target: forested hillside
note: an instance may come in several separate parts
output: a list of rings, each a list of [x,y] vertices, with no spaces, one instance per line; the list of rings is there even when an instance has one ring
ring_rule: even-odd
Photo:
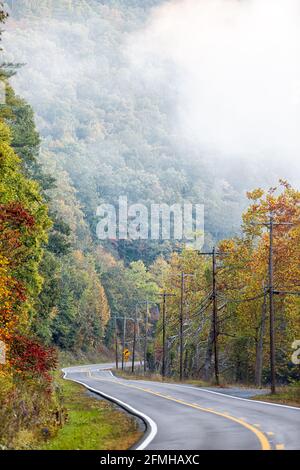
[[[70,236],[75,247],[83,251],[90,250],[91,243],[101,251],[103,247],[111,253],[117,262],[124,260],[125,264],[141,259],[149,266],[158,255],[171,253],[173,247],[169,243],[121,241],[117,244],[108,242],[100,247],[96,235],[96,208],[100,202],[116,204],[120,195],[126,195],[129,201],[148,204],[152,202],[170,204],[187,201],[205,205],[205,247],[211,247],[213,243],[237,232],[242,211],[246,206],[246,191],[260,185],[271,185],[283,174],[276,168],[265,168],[264,162],[236,161],[234,165],[220,161],[203,149],[193,146],[179,133],[175,134],[172,116],[177,113],[176,107],[177,85],[181,72],[171,65],[167,83],[154,80],[154,87],[150,83],[153,64],[149,63],[150,77],[145,77],[133,63],[129,46],[132,36],[146,26],[153,8],[165,2],[159,1],[105,1],[87,0],[83,2],[52,0],[34,1],[23,0],[5,2],[10,13],[4,40],[6,60],[25,64],[13,79],[14,86],[32,105],[36,114],[37,126],[42,139],[39,160],[46,172],[56,179],[55,188],[51,188],[51,206],[71,229]]]
[[[48,172],[59,179],[55,197],[66,222],[76,228],[80,241],[84,238],[81,216],[91,228],[90,235],[95,238],[95,209],[100,202],[115,203],[120,195],[127,195],[130,202],[148,203],[157,202],[173,203],[186,200],[205,204],[206,224],[206,247],[238,230],[240,215],[246,203],[245,192],[258,184],[271,184],[279,174],[276,169],[266,169],[259,161],[254,164],[237,161],[233,167],[225,162],[221,164],[203,149],[192,147],[182,135],[175,135],[171,117],[176,113],[177,82],[181,72],[171,67],[168,83],[158,81],[153,87],[133,64],[128,52],[128,45],[133,34],[147,24],[153,6],[164,2],[142,1],[94,1],[74,2],[55,0],[38,2],[23,0],[16,2],[6,2],[11,13],[5,37],[6,59],[26,64],[19,72],[14,81],[16,88],[33,106],[39,131],[42,137],[41,161]],[[115,255],[124,258],[128,262],[142,258],[149,264],[160,251],[169,252],[169,246],[146,248],[141,242],[110,247]],[[150,74],[153,66],[149,63]],[[74,205],[74,196],[78,202]]]
[[[62,407],[53,377],[61,351],[69,353],[73,359],[113,357],[114,339],[119,349],[137,344],[136,352],[151,372],[161,372],[163,359],[166,374],[177,377],[181,366],[183,376],[213,381],[214,360],[218,354],[220,377],[224,380],[262,385],[270,382],[268,300],[275,288],[277,381],[287,384],[299,379],[299,370],[291,360],[292,342],[299,337],[299,192],[295,187],[300,177],[287,159],[264,160],[263,155],[279,146],[264,142],[256,155],[247,147],[242,155],[222,154],[203,144],[211,135],[203,123],[197,143],[179,124],[183,111],[179,85],[186,71],[165,55],[158,59],[151,47],[157,31],[157,8],[165,4],[163,0],[8,0],[0,3],[1,41],[0,79],[6,98],[0,107],[0,338],[6,349],[6,361],[0,370],[0,448],[28,448],[31,444],[30,429],[56,428]],[[102,202],[117,205],[120,196],[127,196],[129,204],[182,203],[205,204],[205,257],[176,241],[98,240],[96,234],[96,209]],[[278,226],[274,234],[274,286],[270,286],[268,277],[270,240],[267,231],[270,212]],[[163,293],[167,293],[168,325],[164,325],[158,312]],[[140,34],[151,24],[151,33],[143,46],[139,42]],[[212,247],[217,249],[217,266],[211,266]],[[286,139],[293,154],[299,143]],[[200,73],[199,87],[208,86]],[[223,135],[227,143],[232,135]],[[242,137],[237,129],[236,141]],[[125,332],[124,316],[128,320]]]
[[[57,210],[49,194],[50,188],[55,192],[56,183],[53,177],[46,173],[38,161],[40,146],[40,137],[35,127],[33,109],[22,99],[15,94],[9,83],[9,79],[18,69],[18,65],[1,63],[1,85],[5,85],[6,92],[5,103],[0,104],[0,175],[0,330],[1,352],[5,351],[6,360],[0,371],[1,428],[0,439],[4,446],[23,446],[21,434],[32,426],[38,431],[42,425],[55,426],[55,414],[59,408],[50,373],[57,367],[57,351],[50,346],[56,346],[63,349],[84,351],[95,350],[101,345],[106,326],[110,317],[110,310],[105,292],[96,269],[95,258],[77,247],[75,232],[64,220],[63,212]],[[5,20],[5,14],[1,8],[1,22]],[[31,435],[25,435],[24,442],[30,441]],[[80,231],[80,217],[77,226]],[[44,406],[47,400],[50,407]]]
[[[37,257],[37,265],[30,270],[32,274],[36,273],[37,279],[35,283],[37,287],[33,294],[40,293],[39,303],[33,306],[33,317],[36,331],[40,337],[49,342],[53,336],[50,326],[55,316],[54,327],[57,332],[58,343],[65,343],[60,334],[69,337],[68,341],[75,341],[75,331],[71,340],[69,332],[64,329],[69,328],[70,318],[75,314],[82,297],[86,298],[88,292],[94,289],[101,291],[102,287],[97,280],[94,262],[86,256],[76,247],[74,235],[71,234],[71,229],[63,218],[63,214],[58,212],[56,208],[51,208],[51,200],[47,194],[50,186],[54,188],[56,184],[53,178],[45,173],[37,161],[37,157],[39,153],[40,139],[35,127],[32,110],[26,102],[16,96],[8,85],[7,90],[6,106],[2,106],[1,114],[11,128],[11,146],[20,159],[22,173],[29,180],[35,181],[35,186],[40,193],[41,201],[48,204],[48,220],[45,227],[47,231],[39,243],[42,248],[48,247]],[[95,313],[98,308],[102,310],[104,326],[109,318],[109,310],[105,303],[105,296],[103,292],[103,300],[100,295],[95,297]],[[92,327],[90,340],[92,341],[94,329],[94,339],[99,338],[100,324],[97,329],[98,320],[101,316],[96,314],[90,320]],[[28,267],[19,260],[21,269],[27,274]],[[5,202],[11,202],[4,190],[2,192]],[[55,313],[57,304],[61,307],[57,316]],[[76,293],[71,287],[75,282],[77,286]],[[19,198],[18,192],[15,187],[15,197]],[[85,337],[80,340],[84,343],[89,338]],[[85,325],[88,320],[87,315],[84,321]],[[2,184],[6,181],[3,177]],[[80,328],[80,322],[76,325]],[[64,279],[63,283],[59,280]]]

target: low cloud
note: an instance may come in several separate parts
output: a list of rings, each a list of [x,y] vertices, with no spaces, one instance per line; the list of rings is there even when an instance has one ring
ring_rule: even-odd
[[[264,161],[266,166],[273,163],[288,165],[299,177],[300,131],[300,1],[295,0],[173,0],[153,10],[146,27],[130,36],[126,48],[133,72],[143,83],[147,90],[162,89],[167,85],[172,92],[174,113],[170,118],[174,135],[180,136],[193,146],[228,161],[247,159]]]

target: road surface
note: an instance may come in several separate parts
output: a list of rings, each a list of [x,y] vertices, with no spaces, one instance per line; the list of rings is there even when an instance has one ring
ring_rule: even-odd
[[[91,390],[117,403],[143,419],[147,426],[147,430],[143,439],[135,449],[162,450],[292,450],[300,449],[300,408],[272,404],[235,397],[208,389],[199,388],[194,386],[117,378],[109,371],[115,366],[112,364],[99,364],[101,365],[80,366],[64,369],[65,378],[82,384]]]

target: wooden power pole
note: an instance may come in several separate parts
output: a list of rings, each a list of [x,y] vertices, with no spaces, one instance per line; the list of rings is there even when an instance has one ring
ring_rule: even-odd
[[[274,234],[274,226],[291,226],[295,224],[287,222],[274,222],[274,214],[271,212],[269,216],[269,221],[260,223],[252,223],[253,226],[258,225],[267,227],[269,231],[269,260],[268,264],[269,282],[268,290],[269,294],[269,298],[270,342],[270,364],[271,386],[271,393],[276,394],[276,365],[275,342],[275,317],[274,294],[274,262],[273,258],[274,254],[273,244]]]
[[[213,330],[213,336],[214,358],[214,367],[215,381],[218,386],[220,382],[219,379],[219,368],[218,345],[218,318],[217,285],[217,256],[221,254],[218,253],[214,246],[212,252],[200,252],[199,254],[203,256],[212,256],[212,288],[213,310],[212,324]]]
[[[214,363],[215,377],[216,385],[219,385],[219,369],[218,346],[218,311],[217,300],[216,271],[216,251],[214,247],[212,254],[213,268],[213,330],[214,352]]]
[[[147,299],[146,304],[145,323],[144,330],[145,328],[144,345],[144,373],[146,373],[147,369],[147,359],[148,341],[148,328],[149,310],[149,302]]]
[[[115,331],[115,359],[116,365],[116,369],[117,371],[119,367],[118,354],[118,339],[117,324],[117,320],[115,317],[114,321]]]
[[[166,324],[167,320],[166,315],[166,298],[169,297],[175,296],[175,294],[172,294],[165,292],[159,295],[164,298],[163,299],[162,323],[163,345],[162,369],[162,376],[165,377],[166,373]]]
[[[122,370],[124,370],[124,354],[126,343],[126,314],[124,314],[123,323],[123,339],[122,344],[123,348],[122,355]]]
[[[184,283],[185,277],[183,271],[181,274],[181,288],[180,309],[180,315],[179,319],[180,325],[180,329],[179,333],[180,337],[180,380],[181,382],[183,379],[183,329],[183,316],[184,288]]]
[[[271,383],[271,391],[273,394],[276,393],[276,387],[275,354],[275,329],[274,306],[274,294],[273,277],[274,273],[273,264],[273,235],[274,221],[272,213],[270,216],[269,229],[269,298],[270,320],[270,361]]]
[[[133,331],[133,342],[132,359],[132,373],[134,373],[135,365],[135,361],[136,343],[136,336],[137,318],[137,304],[135,310],[135,311]]]
[[[179,346],[180,350],[179,365],[179,371],[180,381],[184,380],[183,379],[183,367],[184,345],[184,300],[185,282],[185,278],[187,277],[191,277],[195,276],[193,274],[189,274],[182,272],[181,275],[181,291],[180,304],[179,325],[179,339],[180,343]]]

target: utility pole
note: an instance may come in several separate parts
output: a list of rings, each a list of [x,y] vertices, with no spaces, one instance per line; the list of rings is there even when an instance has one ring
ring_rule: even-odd
[[[261,387],[262,383],[263,356],[264,340],[265,328],[267,309],[267,290],[263,282],[263,286],[264,294],[262,308],[261,322],[258,340],[256,354],[256,361],[255,380],[256,386]]]
[[[179,331],[180,337],[180,381],[184,380],[183,379],[183,305],[184,287],[184,283],[185,277],[183,271],[181,274],[181,291],[180,310],[180,333]]]
[[[165,377],[166,373],[166,295],[168,294],[164,293],[163,296],[163,350],[162,369],[162,376]]]
[[[200,252],[199,254],[203,256],[212,256],[212,283],[213,291],[212,295],[213,303],[213,314],[212,323],[213,333],[214,355],[214,366],[215,380],[217,386],[220,382],[219,379],[219,368],[218,345],[218,314],[217,291],[217,284],[216,280],[217,274],[217,265],[216,260],[217,256],[224,253],[217,253],[215,246],[211,252],[204,252],[206,253]]]
[[[268,293],[269,291],[269,303],[270,337],[270,363],[271,385],[271,393],[274,394],[276,393],[276,366],[275,343],[275,316],[274,293],[274,268],[273,251],[274,227],[283,225],[290,226],[294,225],[293,223],[283,222],[274,223],[274,214],[271,212],[269,216],[269,221],[264,223],[252,223],[253,226],[258,225],[267,227],[269,231],[269,260],[268,264],[269,280]]]
[[[139,351],[141,352],[142,351],[141,339],[140,328],[140,321],[138,318],[137,325],[137,336],[138,340],[137,342]],[[141,369],[143,361],[142,358],[141,353],[140,353],[139,357],[140,367]]]
[[[133,343],[132,360],[132,373],[134,373],[135,364],[135,360],[136,342],[136,334],[137,316],[137,306],[136,304],[135,313],[134,322],[133,339]]]
[[[146,306],[146,311],[144,319],[144,328],[145,332],[144,339],[144,355],[143,353],[144,359],[144,374],[147,370],[147,359],[148,339],[148,330],[149,310],[149,305],[151,304],[158,305],[156,304],[158,303],[150,301],[147,297],[147,300],[142,301],[138,302],[141,304],[145,304]]]
[[[118,342],[117,325],[117,320],[116,316],[114,320],[115,326],[115,357],[116,365],[116,369],[117,371],[119,367],[118,360]]]
[[[148,327],[149,309],[149,302],[147,299],[146,304],[145,323],[145,328],[144,347],[144,373],[146,373],[147,369],[147,359],[148,341]]]
[[[163,349],[162,368],[162,376],[165,377],[166,373],[166,325],[166,298],[169,297],[175,296],[175,294],[170,294],[166,292],[162,293],[164,294],[158,294],[163,297],[163,311],[162,320],[163,326],[162,324],[163,342]]]
[[[270,215],[269,230],[269,294],[270,328],[270,361],[271,383],[271,393],[276,394],[276,387],[275,354],[275,330],[274,307],[274,296],[273,289],[274,291],[273,280],[274,271],[273,268],[273,233],[274,223],[273,214]]]
[[[124,354],[126,343],[126,314],[124,314],[123,321],[123,340],[122,347],[123,345],[122,358],[122,370],[124,370]]]
[[[183,329],[184,319],[184,298],[185,282],[185,278],[194,276],[193,274],[189,274],[182,272],[181,275],[181,292],[180,305],[179,326],[180,349],[180,360],[179,358],[180,366],[180,372],[179,370],[180,381],[184,380],[183,379],[183,367],[184,345],[184,333]]]
[[[214,349],[214,358],[215,364],[214,362],[215,368],[214,366],[215,372],[215,377],[216,385],[219,385],[219,370],[218,347],[218,333],[217,314],[218,310],[217,303],[217,298],[216,275],[216,251],[214,246],[212,254],[213,268],[213,327]]]

